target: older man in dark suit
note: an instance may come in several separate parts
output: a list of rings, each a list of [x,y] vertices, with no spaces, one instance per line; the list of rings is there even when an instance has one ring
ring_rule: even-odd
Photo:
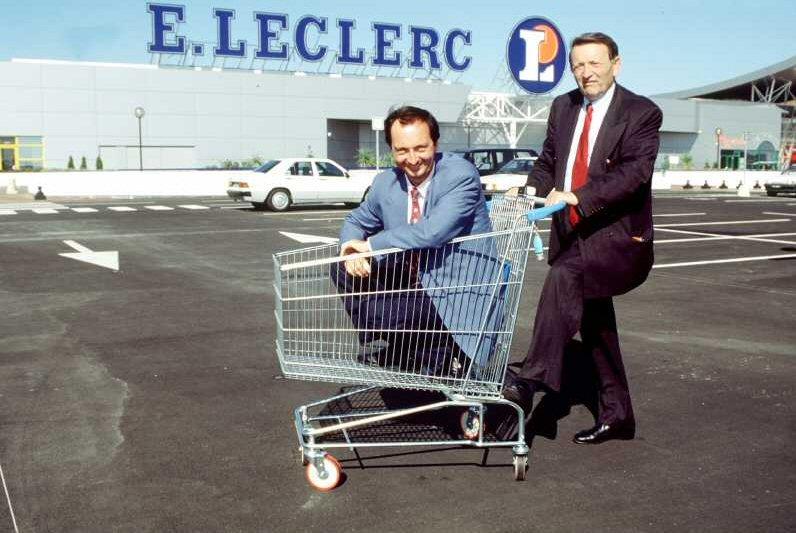
[[[616,43],[604,33],[588,33],[574,39],[570,51],[570,66],[579,88],[556,98],[551,107],[543,150],[527,180],[539,196],[546,196],[546,205],[564,202],[569,205],[553,217],[549,254],[550,269],[542,289],[535,320],[532,342],[517,379],[504,387],[504,397],[530,408],[533,393],[538,390],[560,391],[566,346],[579,330],[586,353],[593,359],[599,395],[599,410],[595,426],[577,433],[572,440],[580,444],[594,444],[613,439],[633,439],[635,432],[635,420],[619,345],[612,298],[639,286],[646,278],[653,264],[651,194],[651,179],[658,148],[662,113],[654,103],[623,88],[614,81],[622,65]]]

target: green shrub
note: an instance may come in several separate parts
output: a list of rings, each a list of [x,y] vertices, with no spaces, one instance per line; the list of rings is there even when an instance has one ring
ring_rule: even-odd
[[[82,156],[80,166],[80,170],[86,170],[87,168],[87,164],[86,157],[84,156]]]
[[[74,160],[72,156],[70,155],[68,159],[67,168],[68,169],[70,170],[74,170],[75,168]]]
[[[375,152],[367,149],[358,149],[356,159],[357,164],[361,167],[372,167],[376,165],[376,161]]]
[[[103,170],[104,166],[103,162],[100,156],[97,156],[95,163],[95,166],[96,170]]]

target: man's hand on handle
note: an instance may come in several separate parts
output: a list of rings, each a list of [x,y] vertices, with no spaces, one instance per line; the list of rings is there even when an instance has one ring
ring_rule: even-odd
[[[572,192],[568,192],[558,191],[554,189],[546,196],[545,201],[545,206],[549,206],[554,205],[561,202],[564,202],[569,205],[574,206],[578,205],[578,199],[576,195]]]
[[[357,277],[367,277],[371,271],[370,262],[369,258],[356,258],[345,261],[345,267],[348,274]],[[367,241],[361,240],[351,240],[341,245],[341,249],[340,256],[342,257],[353,254],[371,251]]]

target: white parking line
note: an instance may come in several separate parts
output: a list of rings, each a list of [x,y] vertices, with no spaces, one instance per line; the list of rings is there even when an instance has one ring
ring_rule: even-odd
[[[144,208],[149,210],[158,211],[166,211],[175,210],[173,209],[175,208],[166,206],[158,205],[145,205]]]
[[[763,212],[762,214],[768,215],[787,216],[792,217],[796,217],[796,213],[790,213],[772,212]]]
[[[239,205],[234,205],[216,206],[220,209],[250,209],[253,207],[250,205],[243,205],[237,204]]]
[[[32,209],[33,212],[39,214],[57,214],[59,211],[55,209],[45,208],[41,208],[43,209]]]
[[[271,217],[272,216],[278,216],[299,215],[306,216],[311,214],[314,215],[325,214],[330,213],[343,214],[347,214],[348,211],[337,209],[339,210],[316,211],[308,212],[304,211],[288,212],[268,213],[264,213],[259,216]]]
[[[306,218],[301,220],[304,221],[330,221],[345,220],[345,218],[343,217],[337,218],[333,218],[329,217],[331,218]]]
[[[779,255],[760,256],[752,257],[736,258],[713,260],[687,262],[663,264],[659,264],[653,265],[652,269],[661,268],[669,268],[689,266],[694,266],[714,264],[729,263],[745,262],[766,260],[779,259],[796,258],[796,254],[781,254]]]
[[[19,532],[16,521],[9,493],[4,475],[2,468],[2,465],[0,465],[0,481],[1,479],[7,501],[12,522],[14,527],[14,531],[17,533]]]
[[[178,207],[191,210],[204,210],[209,209],[211,208],[206,206],[200,205],[192,204],[189,204],[185,205],[178,205]]]
[[[106,209],[113,211],[120,212],[130,212],[137,211],[137,209],[135,208],[130,207],[126,206],[111,206]]]
[[[759,198],[755,199],[731,200],[724,201],[727,203],[771,203],[784,202],[784,199],[770,198]]]
[[[94,208],[86,207],[78,207],[76,208],[71,208],[73,212],[84,213],[93,213],[98,212],[98,210]]]
[[[659,241],[655,241],[656,244],[667,243],[671,243],[694,242],[702,240],[746,240],[758,242],[766,242],[779,244],[796,245],[795,241],[774,240],[766,237],[779,236],[787,236],[796,235],[796,233],[762,234],[758,235],[731,236],[712,233],[690,231],[686,230],[679,230],[667,228],[657,228],[661,231],[682,234],[697,235],[701,236],[700,238],[688,239],[672,239]]]
[[[677,223],[654,225],[655,228],[675,227],[698,226],[721,225],[735,225],[744,224],[767,223],[788,222],[792,219],[762,219],[758,220],[750,220],[728,221],[704,222],[682,223]]]
[[[660,214],[653,214],[653,217],[673,217],[694,216],[703,216],[707,214],[703,212],[699,212],[697,213],[682,213]]]
[[[16,211],[12,210],[4,209],[0,209],[0,216],[5,215],[13,215],[17,214]]]
[[[700,237],[676,239],[665,239],[661,240],[657,239],[654,241],[656,245],[663,244],[693,242],[707,241],[724,240],[744,239],[749,240],[760,240],[763,242],[777,242],[784,243],[787,241],[771,241],[766,238],[773,237],[777,237],[794,236],[796,233],[784,233],[762,234],[749,235],[741,237],[737,236],[719,235],[700,232],[686,231],[663,228],[660,230],[676,233],[698,235],[706,235]]]

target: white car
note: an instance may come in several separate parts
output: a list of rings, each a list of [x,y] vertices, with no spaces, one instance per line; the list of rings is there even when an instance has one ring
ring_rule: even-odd
[[[496,173],[487,175],[481,177],[482,187],[486,195],[490,195],[494,193],[503,193],[514,187],[522,187],[526,185],[528,175],[538,157],[518,157],[504,164]]]
[[[249,201],[256,208],[267,208],[274,211],[283,211],[294,204],[342,203],[351,204],[360,204],[371,185],[376,170],[357,170],[349,172],[332,160],[317,158],[285,158],[268,161],[256,169],[244,173],[228,182],[227,195],[237,201]]]

